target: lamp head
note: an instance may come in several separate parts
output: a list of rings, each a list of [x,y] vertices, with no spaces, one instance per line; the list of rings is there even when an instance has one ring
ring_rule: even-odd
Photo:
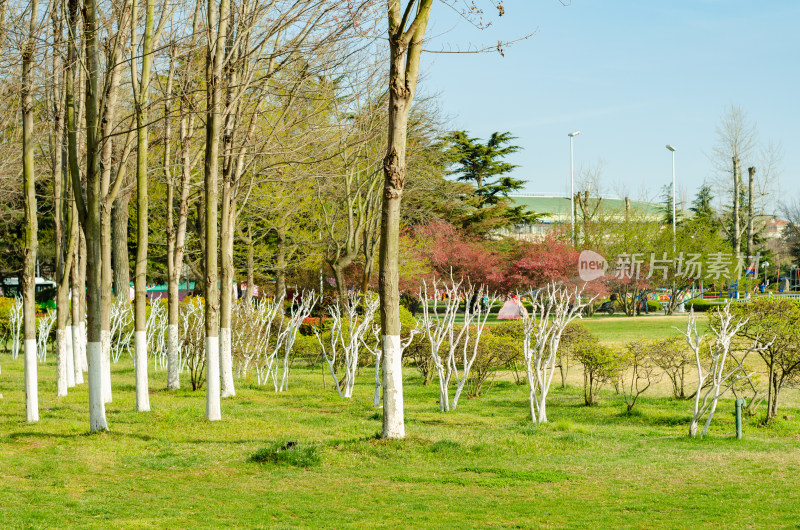
[[[574,137],[580,134],[580,131],[575,131],[568,134],[569,137]]]
[[[676,151],[676,148],[669,144],[667,144],[666,147],[669,151],[674,152]]]

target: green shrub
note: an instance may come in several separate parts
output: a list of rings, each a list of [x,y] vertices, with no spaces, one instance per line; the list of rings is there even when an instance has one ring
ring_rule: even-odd
[[[427,385],[432,379],[434,368],[430,353],[430,348],[427,336],[422,332],[416,335],[403,353],[403,358],[413,364],[423,378],[423,385]],[[416,327],[416,320],[411,313],[406,307],[400,306],[401,336],[405,342],[411,330]]]
[[[12,308],[14,304],[14,298],[0,297],[0,337],[5,337],[9,339],[11,335],[10,314]]]
[[[311,365],[315,366],[321,355],[321,349],[317,338],[313,335],[309,336],[298,333],[295,339],[291,354],[292,358],[297,359],[303,359]],[[327,336],[328,342],[325,344],[329,344],[329,332],[327,332]]]
[[[266,447],[261,448],[249,457],[249,461],[262,464],[273,464],[286,465],[306,468],[319,465],[320,461],[320,457],[316,446],[299,443],[298,442],[275,442]]]
[[[484,385],[497,370],[522,356],[522,342],[508,337],[494,335],[490,330],[486,329],[482,334],[475,359],[470,372],[467,387],[468,396],[477,397],[486,391]]]
[[[491,334],[497,337],[502,337],[522,341],[524,336],[524,332],[522,320],[518,319],[519,320],[508,320],[497,323],[490,328]]]
[[[585,405],[590,406],[598,403],[597,396],[600,386],[605,383],[616,381],[620,371],[623,357],[621,352],[611,347],[601,344],[595,337],[594,340],[582,342],[576,351],[576,355],[584,368],[584,399]]]
[[[561,387],[566,389],[566,382],[570,365],[573,364],[577,356],[577,351],[584,345],[592,343],[597,340],[585,326],[581,322],[573,321],[565,327],[561,337],[558,352],[558,363],[561,380]]]
[[[691,308],[693,308],[695,312],[706,312],[714,309],[720,306],[719,303],[707,301],[708,300],[696,299],[698,300],[693,300],[685,304],[687,311]]]

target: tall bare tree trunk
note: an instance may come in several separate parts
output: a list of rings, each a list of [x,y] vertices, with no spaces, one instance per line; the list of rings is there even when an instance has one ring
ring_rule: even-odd
[[[137,249],[135,267],[135,298],[134,323],[136,390],[136,411],[150,411],[149,397],[146,324],[147,320],[146,286],[148,234],[148,155],[147,94],[151,72],[152,60],[154,6],[153,0],[145,0],[145,27],[142,44],[143,51],[141,73],[137,72],[135,57],[131,61],[131,73],[133,80],[135,114],[137,127],[137,147],[136,170],[137,192]],[[138,44],[136,29],[138,1],[132,0],[131,49],[136,51]]]
[[[184,112],[185,94],[181,97],[180,130],[180,153],[182,164],[178,221],[178,227],[174,223],[174,183],[171,166],[171,146],[172,138],[171,101],[175,64],[175,49],[173,45],[166,85],[167,98],[164,105],[164,171],[168,187],[167,192],[167,265],[168,285],[167,390],[176,390],[180,388],[180,340],[178,327],[180,314],[180,283],[184,244],[188,212],[188,187],[191,174],[191,163],[189,154],[190,122],[188,114]]]
[[[103,81],[105,92],[102,100],[103,106],[98,115],[99,127],[99,136],[97,141],[100,148],[99,166],[100,182],[100,237],[101,271],[100,312],[101,339],[102,385],[104,402],[108,403],[112,402],[111,367],[111,312],[113,277],[112,262],[112,233],[111,218],[113,202],[119,188],[118,184],[124,181],[125,165],[124,161],[127,157],[128,149],[128,138],[124,138],[124,149],[115,182],[112,186],[112,179],[114,159],[114,150],[117,104],[121,79],[122,53],[120,34],[124,29],[120,26],[113,45],[106,47],[106,62],[109,66]],[[124,14],[119,14],[120,25],[125,19]]]
[[[86,241],[87,288],[86,293],[87,317],[87,347],[90,417],[90,431],[107,430],[103,390],[101,294],[102,283],[101,224],[101,182],[98,155],[100,154],[98,101],[99,87],[98,33],[96,0],[85,0],[83,8],[86,76],[85,111],[87,146],[86,144],[86,205],[79,198],[81,190],[75,189],[76,201],[79,205]],[[73,187],[79,186],[79,182],[74,182]],[[76,0],[70,0],[70,5],[74,2],[78,4]]]
[[[72,215],[74,247],[72,254],[67,258],[72,260],[70,279],[71,283],[72,350],[75,384],[84,383],[83,372],[88,370],[88,363],[84,363],[86,351],[85,334],[85,239],[81,224],[79,204],[83,205],[78,160],[78,143],[76,123],[75,74],[82,71],[76,67],[78,56],[75,40],[78,16],[78,0],[68,0],[68,21],[67,60],[65,66],[65,107],[67,138],[67,155],[68,181],[72,189]]]
[[[221,397],[235,397],[235,387],[233,377],[231,329],[233,296],[234,269],[233,258],[233,217],[235,210],[235,206],[231,204],[232,200],[232,194],[230,178],[223,178],[223,191],[221,213],[221,237],[220,320],[220,338],[221,346],[220,359],[221,381]]]
[[[88,365],[84,366],[85,348],[85,288],[85,268],[85,243],[82,230],[78,221],[78,212],[73,202],[73,229],[75,240],[74,250],[71,256],[72,263],[70,279],[71,295],[71,317],[72,323],[71,330],[74,376],[76,384],[84,384],[83,373],[88,370]]]
[[[406,28],[407,19],[402,13],[411,14],[412,3],[402,10],[400,0],[388,0],[388,25],[390,52],[389,91],[389,117],[387,151],[384,160],[384,196],[381,221],[381,234],[379,258],[379,289],[382,332],[383,368],[383,423],[382,438],[405,438],[403,410],[402,368],[402,353],[400,337],[399,296],[399,235],[400,209],[406,171],[406,152],[408,116],[415,92],[418,76],[422,42],[431,10],[432,0],[419,0],[415,14]]]
[[[79,236],[76,259],[73,263],[73,267],[79,266],[77,279],[79,296],[78,313],[78,325],[77,329],[78,341],[78,351],[77,353],[80,358],[80,371],[88,374],[89,367],[88,360],[87,345],[88,341],[87,324],[86,320],[88,308],[87,307],[87,245],[84,231],[81,227],[78,232]],[[75,330],[73,325],[73,340],[75,336]]]
[[[183,261],[187,226],[192,165],[189,149],[193,128],[193,119],[187,114],[182,111],[181,122],[181,148],[182,170],[177,228],[174,233],[174,244],[169,246],[168,263],[170,267],[169,275],[168,324],[168,389],[173,390],[180,388],[179,372],[180,368],[180,343],[178,331],[180,295],[179,291]]]
[[[732,245],[734,253],[739,253],[741,246],[740,239],[741,233],[740,224],[740,169],[739,164],[740,162],[738,156],[732,156],[733,168],[733,177],[734,181],[733,186],[733,216]]]
[[[26,401],[26,421],[31,422],[39,422],[36,335],[35,278],[38,244],[38,226],[34,160],[33,119],[34,108],[32,95],[33,87],[32,72],[37,34],[38,0],[32,0],[28,39],[22,54],[22,79],[21,104],[23,128],[22,149],[25,225],[25,240],[24,257],[21,286],[23,302],[24,371]]]
[[[65,183],[64,160],[64,92],[62,84],[64,77],[64,71],[59,49],[62,44],[62,11],[60,5],[52,11],[51,17],[53,25],[54,39],[53,68],[53,151],[52,160],[54,203],[54,235],[56,266],[56,342],[57,364],[57,396],[66,396],[69,388],[75,385],[74,359],[71,350],[68,346],[72,342],[71,332],[67,327],[69,316],[69,289],[70,273],[74,243],[72,224],[72,210],[69,198],[69,180]]]
[[[364,266],[362,281],[362,291],[365,297],[368,290],[374,274],[375,263],[379,248],[380,236],[381,210],[383,197],[379,190],[371,196],[367,198],[365,209],[366,226],[363,235],[364,240],[363,244]]]
[[[114,201],[111,218],[113,235],[112,242],[113,286],[114,296],[118,299],[130,303],[130,270],[128,248],[129,205],[131,196],[126,189]]]
[[[236,396],[233,378],[231,327],[234,272],[233,257],[233,235],[235,211],[233,181],[234,166],[233,147],[239,115],[239,104],[234,101],[235,92],[238,88],[238,66],[232,64],[234,51],[234,28],[233,17],[229,17],[226,52],[229,57],[225,71],[227,82],[225,109],[225,120],[222,137],[223,165],[223,182],[220,226],[221,230],[220,238],[221,242],[220,255],[221,270],[220,281],[220,348],[221,398]]]
[[[341,308],[348,301],[348,291],[344,272],[344,268],[349,264],[349,260],[345,266],[340,263],[329,263],[336,283],[338,302]]]
[[[250,303],[252,301],[254,294],[254,241],[252,231],[252,227],[250,223],[248,223],[248,233],[246,241],[247,246],[246,281],[247,283],[244,298],[246,303]]]
[[[229,126],[227,122],[223,142],[226,162],[223,171],[223,186],[220,224],[221,228],[221,237],[220,260],[221,264],[220,287],[220,360],[221,382],[221,398],[235,396],[232,366],[231,322],[234,272],[233,267],[233,256],[232,217],[234,208],[231,207],[232,195],[232,185],[231,180],[233,165],[231,157],[231,147],[227,140],[232,135],[232,131],[227,130]],[[228,121],[233,120],[229,114]]]
[[[754,184],[756,168],[752,166],[748,168],[748,201],[747,224],[747,254],[748,260],[752,255],[753,257],[754,249]]]
[[[276,280],[275,293],[276,299],[286,296],[286,239],[284,231],[278,228],[277,233],[276,258]],[[283,307],[279,310],[283,313]]]
[[[207,390],[206,417],[209,421],[221,420],[220,393],[219,325],[219,296],[217,254],[218,246],[217,228],[218,214],[219,133],[220,127],[219,121],[221,108],[221,85],[229,11],[229,0],[219,0],[218,9],[216,2],[208,1],[207,9],[208,40],[206,66],[206,82],[207,100],[205,165],[204,169],[206,206],[205,225],[205,293],[206,369],[206,386]]]

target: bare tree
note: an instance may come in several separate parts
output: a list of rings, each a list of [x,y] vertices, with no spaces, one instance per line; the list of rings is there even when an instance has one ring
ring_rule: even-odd
[[[430,297],[425,282],[419,296],[422,303],[423,316],[418,323],[428,338],[432,360],[438,376],[440,391],[440,410],[445,411],[455,410],[478,354],[482,335],[492,308],[498,299],[496,295],[490,295],[485,287],[470,287],[462,289],[462,282],[456,282],[452,280],[442,285],[434,281],[432,298]],[[456,330],[455,320],[461,301],[462,294],[465,302],[462,325]],[[449,385],[454,378],[456,383],[456,388],[452,401],[449,400]],[[446,296],[441,302],[437,294],[440,287]],[[485,306],[477,301],[485,297],[488,301]],[[446,354],[439,353],[443,345],[446,345]],[[444,305],[444,311],[440,313],[439,305]]]
[[[147,314],[146,286],[148,234],[148,154],[149,144],[147,119],[148,93],[152,68],[154,43],[157,39],[156,30],[154,26],[154,0],[145,0],[145,13],[144,32],[141,44],[142,56],[141,72],[138,71],[138,53],[139,45],[137,32],[139,0],[132,0],[131,11],[131,73],[137,142],[136,172],[137,192],[137,247],[135,267],[135,311],[134,324],[136,391],[136,411],[150,411],[147,367],[147,336],[146,332]]]
[[[76,44],[78,17],[78,0],[69,0],[67,4],[67,56],[64,68],[64,98],[66,135],[67,181],[71,187],[73,200],[71,210],[74,244],[72,254],[67,256],[71,263],[70,281],[72,293],[71,313],[72,327],[72,349],[75,384],[83,384],[83,372],[88,370],[88,361],[86,361],[86,329],[85,325],[86,307],[86,244],[80,216],[83,210],[77,206],[82,203],[83,196],[77,197],[75,193],[82,193],[80,184],[78,127],[76,121],[80,113],[78,107],[80,98],[76,101],[75,78],[83,79],[82,70],[78,68],[78,48]]]
[[[627,353],[620,374],[620,385],[626,405],[626,411],[631,412],[638,400],[639,396],[660,380],[661,374],[656,372],[658,367],[654,361],[650,346],[646,341],[633,341],[626,345]]]
[[[195,48],[198,37],[201,5],[196,1],[192,18],[191,37],[184,49],[171,42],[169,65],[164,92],[164,175],[167,188],[166,215],[168,296],[167,367],[167,389],[174,390],[180,388],[180,340],[179,333],[180,311],[180,285],[186,250],[187,232],[194,169],[203,154],[203,150],[196,146],[196,111],[199,105],[196,88],[201,82],[199,74],[192,66],[200,64],[200,55]],[[179,179],[174,176],[172,169],[171,151],[172,141],[172,109],[177,98],[179,130]],[[181,60],[191,66],[180,70],[175,63]],[[175,216],[175,191],[177,187],[179,195],[177,202],[177,220]],[[173,83],[177,84],[177,94],[173,94]]]
[[[34,130],[33,70],[35,59],[37,36],[40,29],[38,17],[38,0],[33,0],[30,5],[30,15],[27,39],[22,50],[22,87],[20,92],[23,130],[22,143],[22,153],[25,225],[25,237],[24,260],[21,282],[23,302],[24,362],[26,402],[26,418],[28,422],[39,422],[37,369],[36,358],[36,331],[35,284],[38,243],[38,224],[35,182],[34,152],[35,148],[33,136]]]
[[[218,169],[220,120],[222,99],[222,73],[225,54],[225,45],[230,13],[230,0],[219,0],[219,3],[207,1],[207,21],[208,49],[206,61],[206,137],[204,173],[205,181],[205,283],[206,381],[207,396],[206,407],[206,418],[210,421],[221,420],[220,391],[219,325],[219,302],[217,253],[218,249]]]
[[[290,117],[298,91],[307,83],[312,73],[311,66],[318,58],[320,48],[327,48],[349,24],[342,24],[335,14],[341,6],[341,1],[301,0],[293,2],[254,1],[236,4],[228,29],[224,73],[226,83],[222,133],[222,198],[220,216],[221,255],[220,330],[221,396],[226,397],[235,395],[231,354],[231,334],[230,327],[234,272],[234,240],[237,218],[246,204],[253,188],[254,171],[247,171],[254,163],[253,151],[259,152],[278,131],[282,131],[295,121]],[[271,107],[268,91],[276,76],[291,77],[290,71],[295,74],[289,86],[280,88],[288,91],[288,96],[281,98],[280,108]],[[274,121],[264,118],[269,110],[275,113]]]
[[[102,374],[101,269],[101,226],[100,218],[101,196],[99,159],[100,145],[98,104],[99,80],[97,5],[96,0],[85,0],[83,12],[86,80],[85,109],[86,135],[86,198],[84,202],[79,178],[72,178],[75,199],[86,240],[87,284],[87,347],[90,415],[90,431],[107,430],[103,392]],[[71,23],[77,19],[77,0],[70,0],[69,8]],[[70,45],[74,46],[75,32],[70,32]],[[75,151],[77,146],[73,145],[71,149]]]
[[[59,4],[51,12],[54,41],[52,54],[53,84],[52,88],[53,120],[51,167],[53,176],[54,212],[54,229],[57,291],[56,298],[57,316],[56,327],[57,375],[57,395],[62,396],[67,395],[67,389],[75,385],[75,374],[74,357],[72,351],[72,330],[67,325],[70,314],[69,292],[72,258],[77,238],[77,231],[73,229],[73,221],[69,175],[64,173],[65,136],[64,132],[65,104],[64,76],[65,72],[62,52],[63,44],[63,4]]]
[[[694,360],[694,358],[691,351],[687,349],[680,337],[676,337],[652,341],[647,345],[652,355],[653,361],[668,377],[672,385],[672,391],[674,399],[681,399],[687,397],[685,392],[686,370]]]
[[[416,92],[423,42],[434,0],[389,0],[387,5],[389,50],[389,97],[387,149],[383,164],[384,174],[384,183],[379,266],[379,283],[380,309],[383,339],[384,408],[382,438],[404,438],[402,374],[399,303],[399,237],[400,207],[405,182],[408,115]]]
[[[730,222],[722,224],[731,242],[733,251],[738,253],[742,248],[744,242],[748,256],[753,256],[755,251],[754,239],[760,228],[759,218],[763,216],[772,192],[772,185],[778,172],[778,167],[782,156],[780,147],[770,142],[765,145],[760,142],[757,127],[742,108],[731,105],[725,112],[716,130],[717,141],[712,151],[711,159],[717,171],[722,177],[717,183],[718,189],[731,197],[730,208]],[[748,167],[748,182],[743,183],[742,167]]]
[[[703,417],[707,417],[699,437],[705,437],[720,398],[740,379],[748,377],[743,364],[749,352],[762,350],[765,346],[756,339],[753,346],[737,359],[731,355],[731,342],[740,329],[747,323],[747,319],[736,318],[730,311],[730,301],[722,309],[718,309],[718,322],[710,326],[714,339],[708,344],[704,344],[704,336],[699,333],[697,327],[697,321],[692,308],[688,317],[686,331],[683,333],[695,356],[698,380],[695,396],[693,416],[690,424],[689,435],[694,438],[698,436],[698,426]],[[705,361],[704,348],[708,348],[708,362]]]
[[[581,310],[593,301],[582,302],[582,291],[552,283],[538,291],[530,293],[532,313],[523,315],[524,338],[523,349],[527,376],[530,389],[530,408],[532,420],[537,423],[547,423],[546,402],[553,376],[556,370],[556,363],[561,337],[568,324],[581,316]]]
[[[434,280],[432,287],[433,292],[429,295],[426,281],[418,295],[422,303],[423,316],[420,320],[420,326],[428,338],[431,358],[438,377],[439,387],[439,404],[441,412],[450,410],[449,388],[453,373],[453,367],[450,361],[455,358],[455,354],[464,336],[467,326],[462,326],[457,331],[455,321],[460,303],[460,293],[462,282],[457,282],[451,279],[449,283],[439,284]],[[448,349],[445,354],[440,353],[443,344]]]
[[[371,329],[371,325],[378,306],[378,299],[370,297],[364,297],[363,315],[359,315],[359,309],[360,297],[357,292],[349,295],[345,301],[329,307],[328,311],[332,321],[329,344],[327,347],[317,328],[313,328],[335,384],[338,395],[345,398],[351,398],[355,384],[355,379],[359,361],[359,352],[364,341],[364,337]],[[341,379],[336,375],[337,357],[343,362],[344,374]]]

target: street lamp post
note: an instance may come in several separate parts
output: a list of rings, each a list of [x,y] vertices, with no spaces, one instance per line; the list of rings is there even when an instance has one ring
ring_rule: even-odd
[[[571,181],[570,206],[571,206],[571,233],[573,246],[576,246],[575,231],[575,217],[574,194],[574,167],[573,144],[574,137],[580,134],[580,131],[575,131],[568,134],[570,141],[570,159]]]
[[[675,162],[675,153],[676,149],[671,145],[667,143],[666,147],[672,154],[672,220],[673,242],[673,259],[675,258],[676,248],[676,197]]]

